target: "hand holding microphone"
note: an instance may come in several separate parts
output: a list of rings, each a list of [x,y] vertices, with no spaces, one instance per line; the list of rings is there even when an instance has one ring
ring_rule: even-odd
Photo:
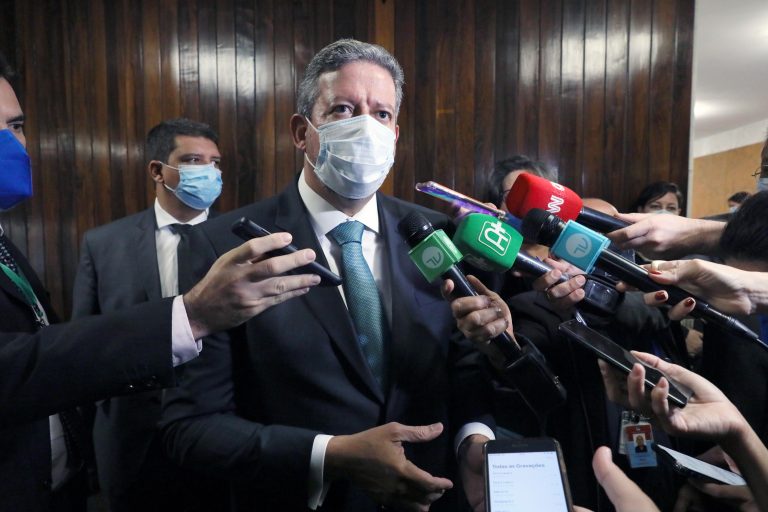
[[[690,294],[679,288],[671,286],[664,287],[651,279],[645,269],[607,249],[609,242],[607,238],[572,221],[565,223],[553,215],[543,210],[535,208],[528,212],[523,221],[523,233],[526,238],[550,246],[554,254],[570,262],[586,272],[590,272],[597,266],[644,292],[664,291],[668,295],[670,303],[676,304],[691,298]],[[757,341],[764,349],[768,347],[760,341],[758,335],[741,322],[713,308],[702,299],[694,297],[696,303],[691,315],[707,320],[720,327],[752,341]]]
[[[433,282],[440,277],[445,280],[450,279],[454,284],[453,295],[457,297],[472,297],[480,295],[463,273],[456,265],[463,257],[461,253],[442,230],[436,230],[425,216],[417,212],[412,212],[400,221],[398,225],[398,230],[410,247],[409,255],[424,276],[429,282]],[[518,359],[522,354],[520,347],[510,334],[504,331],[493,337],[490,341],[503,355],[506,361],[511,361]]]
[[[503,362],[497,357],[494,362],[501,379],[507,381],[520,392],[520,396],[537,415],[543,415],[564,403],[567,393],[557,377],[549,368],[546,360],[533,343],[526,342],[522,348],[514,338],[505,330],[488,341],[503,355]],[[489,293],[477,279],[470,282],[456,265],[461,258],[461,254],[442,230],[436,230],[423,215],[413,211],[398,224],[398,230],[411,248],[408,254],[430,283],[439,277],[453,280],[458,283],[454,295],[458,297],[469,297],[479,299],[474,285],[480,286],[482,291]],[[501,301],[497,306],[494,300],[486,299],[489,307],[494,304],[490,313],[486,307],[485,316],[479,323],[490,326],[501,316],[505,316],[505,328],[508,320],[511,324],[511,317]]]
[[[473,213],[465,217],[458,227],[454,237],[454,244],[464,255],[467,262],[486,271],[505,272],[511,269],[545,280],[547,290],[557,285],[556,295],[552,295],[548,292],[547,298],[560,309],[566,309],[583,300],[581,305],[587,310],[601,314],[613,314],[621,298],[621,294],[613,287],[594,278],[579,277],[572,279],[562,271],[553,280],[552,266],[537,259],[520,250],[523,242],[523,236],[510,226],[491,216]],[[561,300],[564,296],[569,298]]]

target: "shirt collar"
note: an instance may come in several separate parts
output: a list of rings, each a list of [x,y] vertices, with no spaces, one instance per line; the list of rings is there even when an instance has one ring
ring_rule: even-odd
[[[299,194],[309,213],[312,226],[318,239],[322,239],[327,233],[343,222],[350,220],[360,221],[366,228],[377,234],[379,233],[379,220],[376,193],[356,215],[350,217],[338,210],[316,192],[306,183],[303,169],[298,180]]]
[[[161,207],[156,197],[154,204],[154,209],[158,230],[173,224],[182,223]],[[194,225],[199,224],[207,220],[209,212],[207,208],[197,216],[187,222],[183,223],[184,224]]]

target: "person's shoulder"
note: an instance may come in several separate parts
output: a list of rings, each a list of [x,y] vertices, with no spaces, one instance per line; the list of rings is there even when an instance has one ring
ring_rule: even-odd
[[[265,217],[274,215],[277,207],[277,198],[280,196],[273,196],[268,198],[249,204],[228,212],[222,213],[218,213],[215,217],[211,217],[205,222],[199,225],[202,230],[209,233],[221,232],[221,230],[230,231],[233,224],[239,219],[243,217],[253,220],[256,222],[262,222]]]
[[[453,226],[449,217],[445,214],[420,205],[391,196],[382,194],[379,194],[378,199],[384,208],[391,212],[396,218],[401,219],[413,212],[418,212],[425,216],[436,229],[444,229],[453,230]]]
[[[86,231],[83,238],[90,243],[106,243],[112,241],[118,237],[125,237],[127,229],[138,225],[143,221],[150,223],[152,222],[152,208],[114,220],[114,221],[95,227]]]

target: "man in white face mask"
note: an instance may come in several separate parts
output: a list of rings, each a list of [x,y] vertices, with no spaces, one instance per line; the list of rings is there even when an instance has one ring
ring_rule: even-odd
[[[202,272],[220,252],[239,242],[229,231],[234,220],[245,215],[268,229],[292,232],[295,246],[315,248],[319,261],[344,278],[343,286],[314,288],[301,300],[275,306],[269,316],[248,321],[245,328],[206,341],[198,364],[186,368],[178,389],[166,391],[164,404],[165,442],[177,462],[233,478],[234,510],[304,511],[322,506],[324,510],[366,512],[385,506],[409,510],[431,506],[433,510],[455,507],[466,498],[452,488],[461,473],[468,500],[477,511],[483,508],[482,461],[466,457],[480,454],[479,444],[492,437],[488,389],[469,347],[450,338],[455,326],[448,303],[441,298],[439,287],[427,284],[407,255],[408,247],[395,230],[398,222],[410,212],[421,211],[437,227],[448,225],[447,217],[377,192],[393,164],[399,129],[396,121],[402,97],[403,72],[394,57],[381,47],[353,40],[339,40],[320,51],[309,64],[298,91],[298,112],[290,118],[294,145],[304,152],[303,167],[295,182],[277,196],[209,221],[192,236],[189,267]]]
[[[156,199],[148,209],[87,231],[82,242],[80,261],[73,289],[73,318],[120,310],[134,304],[176,295],[178,291],[177,251],[183,250],[181,242],[186,230],[207,220],[210,207],[222,190],[218,136],[209,125],[179,117],[163,121],[148,132],[146,144],[147,174],[153,183]],[[125,397],[113,398],[96,404],[93,432],[95,457],[100,486],[113,512],[158,509],[166,510],[191,509],[190,504],[217,503],[222,496],[204,485],[209,479],[193,482],[193,478],[167,459],[156,426],[161,414],[160,398],[162,391],[158,389]]]

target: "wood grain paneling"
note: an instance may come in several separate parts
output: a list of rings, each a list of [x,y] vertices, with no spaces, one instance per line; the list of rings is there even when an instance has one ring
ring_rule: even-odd
[[[19,208],[1,215],[0,220],[43,276],[58,307],[67,314],[80,240],[85,230],[148,207],[154,194],[145,169],[143,136],[159,120],[182,115],[210,123],[220,132],[225,186],[217,208],[227,210],[275,194],[291,180],[302,164],[302,155],[293,148],[287,122],[294,111],[296,85],[314,52],[339,37],[352,37],[377,42],[392,50],[406,71],[405,98],[399,117],[400,133],[396,163],[384,189],[400,197],[442,209],[445,205],[413,191],[414,182],[432,179],[477,196],[482,195],[486,174],[496,161],[519,152],[559,167],[561,180],[581,194],[604,197],[624,209],[639,188],[651,179],[667,179],[685,186],[687,172],[694,0],[293,0],[0,0],[0,46],[23,73],[19,90],[28,118],[29,151],[34,163],[35,197]]]

